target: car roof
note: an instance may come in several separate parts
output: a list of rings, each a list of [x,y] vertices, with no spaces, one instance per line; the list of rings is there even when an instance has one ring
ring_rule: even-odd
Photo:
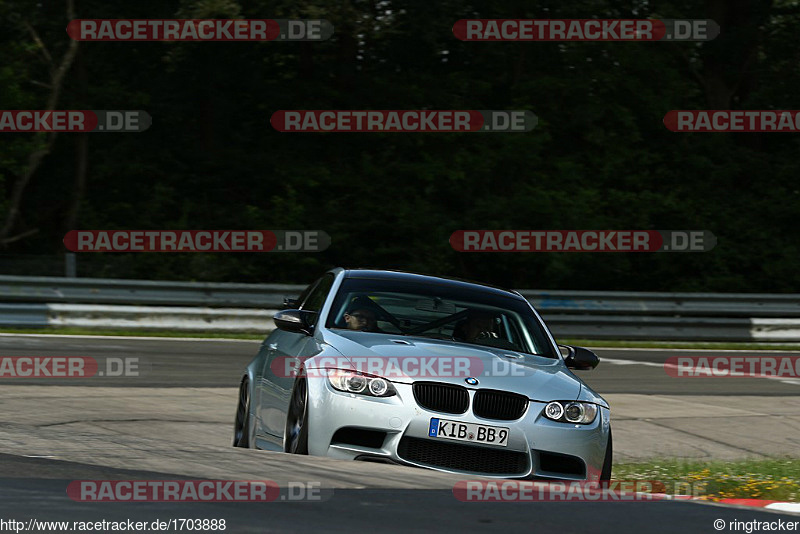
[[[428,275],[404,271],[390,270],[358,269],[345,269],[345,278],[384,280],[392,280],[406,282],[412,282],[434,284],[447,287],[474,290],[486,292],[505,297],[512,297],[518,299],[525,300],[524,297],[513,291],[487,284],[457,278]]]

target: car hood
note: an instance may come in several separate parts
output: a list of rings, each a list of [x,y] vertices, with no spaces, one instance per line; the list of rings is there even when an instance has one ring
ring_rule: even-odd
[[[482,389],[493,389],[507,391],[524,395],[533,400],[577,400],[582,384],[565,366],[562,360],[519,353],[508,350],[412,336],[395,336],[384,334],[341,330],[325,332],[325,341],[342,354],[356,370],[386,377],[393,382],[410,383],[417,381],[435,381]],[[464,380],[470,376],[478,379],[478,384],[472,386]]]

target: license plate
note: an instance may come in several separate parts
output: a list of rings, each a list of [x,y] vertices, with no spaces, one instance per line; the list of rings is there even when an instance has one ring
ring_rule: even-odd
[[[467,423],[436,418],[431,418],[429,428],[429,437],[490,444],[494,445],[507,446],[509,432],[508,428],[490,426],[473,423]]]

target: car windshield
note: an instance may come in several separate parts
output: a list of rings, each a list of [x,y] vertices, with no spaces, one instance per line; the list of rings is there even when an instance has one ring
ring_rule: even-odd
[[[330,329],[348,329],[395,335],[424,337],[496,348],[548,357],[558,358],[541,324],[525,302],[519,299],[499,295],[490,291],[432,283],[360,278],[346,278],[338,290],[325,326]]]

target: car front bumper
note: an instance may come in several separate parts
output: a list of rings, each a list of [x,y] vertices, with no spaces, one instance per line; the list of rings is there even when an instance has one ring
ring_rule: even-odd
[[[309,453],[341,459],[387,461],[453,473],[501,478],[530,478],[580,480],[599,480],[610,430],[610,411],[601,406],[594,422],[587,425],[560,423],[545,418],[542,412],[547,402],[531,401],[522,417],[514,421],[492,420],[476,416],[471,409],[475,390],[470,390],[470,403],[466,413],[458,414],[434,412],[421,407],[416,402],[411,385],[393,382],[398,395],[382,398],[345,393],[333,389],[324,377],[309,383]],[[492,445],[428,437],[431,418],[509,428],[507,446]]]

